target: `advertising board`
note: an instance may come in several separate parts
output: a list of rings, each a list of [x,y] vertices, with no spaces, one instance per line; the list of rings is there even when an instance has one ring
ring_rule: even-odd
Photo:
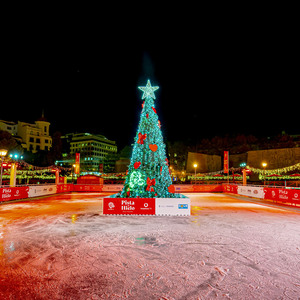
[[[29,187],[25,186],[21,186],[23,187],[13,187],[1,188],[0,191],[0,202],[3,201],[18,200],[16,199],[28,198]]]
[[[272,200],[276,202],[287,203],[300,204],[300,190],[296,189],[290,189],[270,188],[265,188],[264,191],[265,195],[265,199]]]
[[[223,191],[224,193],[228,193],[237,194],[238,190],[238,186],[237,185],[227,184],[223,184]]]
[[[188,198],[156,198],[155,201],[155,205],[156,215],[161,215],[180,216],[190,216],[191,210],[190,199]]]
[[[155,198],[103,198],[103,214],[111,214],[132,215],[155,215]]]
[[[238,186],[238,187],[237,191],[239,195],[241,195],[258,198],[264,199],[264,189],[263,187],[249,186]]]
[[[57,193],[72,192],[73,190],[73,184],[58,184],[57,187]]]
[[[37,185],[33,186],[30,186],[29,188],[28,197],[36,197],[46,195],[55,194],[57,191],[57,186],[55,185]]]

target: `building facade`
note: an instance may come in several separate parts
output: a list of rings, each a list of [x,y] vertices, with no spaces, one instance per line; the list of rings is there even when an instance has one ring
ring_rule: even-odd
[[[6,131],[10,133],[10,134],[14,136],[17,135],[17,124],[14,122],[2,120],[0,120],[0,130]]]
[[[31,151],[32,153],[36,153],[37,151],[42,150],[49,151],[52,146],[52,138],[49,134],[50,123],[43,118],[41,118],[33,124],[24,122],[18,121],[17,128],[17,134],[21,137],[23,142],[22,145],[27,151]]]
[[[19,121],[17,123],[9,121],[0,120],[0,129],[8,132],[18,141],[19,141],[24,149],[33,153],[35,153],[41,150],[49,151],[52,146],[52,138],[49,134],[50,123],[46,121],[46,120],[44,117],[42,117],[34,123],[35,124]]]
[[[207,173],[211,172],[220,171],[222,168],[222,161],[221,156],[215,155],[201,154],[203,153],[188,152],[188,154],[186,170],[187,173],[194,173],[195,169],[194,165],[196,164],[197,165],[196,169],[196,173]]]
[[[80,168],[82,172],[99,172],[99,166],[104,160],[108,154],[113,154],[117,153],[117,147],[116,142],[108,139],[102,135],[86,133],[80,133],[76,134],[68,134],[66,135],[70,141],[70,152],[71,156],[75,156],[75,153],[80,153]]]

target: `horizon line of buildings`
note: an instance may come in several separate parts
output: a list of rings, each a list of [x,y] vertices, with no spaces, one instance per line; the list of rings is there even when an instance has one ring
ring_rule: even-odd
[[[67,164],[72,165],[75,157],[75,153],[80,153],[81,170],[89,172],[99,172],[100,165],[108,154],[117,153],[117,148],[116,141],[110,140],[103,135],[99,134],[83,133],[68,133],[62,136],[61,135],[62,145],[62,160],[56,162],[57,164],[62,165]],[[51,123],[46,120],[42,114],[42,117],[33,123],[19,121],[15,122],[10,121],[0,120],[0,130],[9,132],[17,142],[25,150],[34,153],[36,153],[41,150],[48,151],[52,148],[52,138],[49,131]]]
[[[83,133],[68,133],[61,136],[62,144],[62,159],[56,161],[56,164],[62,166],[72,166],[75,161],[75,154],[80,152],[81,171],[98,173],[103,167],[104,159],[110,154],[116,154],[118,149],[115,141],[110,140],[104,136],[99,134]],[[9,132],[26,151],[36,153],[40,150],[50,151],[52,144],[52,138],[49,133],[50,123],[43,116],[33,123],[18,121],[17,123],[9,121],[0,120],[0,129]],[[292,148],[257,150],[253,150],[243,153],[230,155],[230,162],[232,167],[238,167],[242,161],[249,164],[253,167],[259,167],[262,161],[268,161],[268,168],[273,169],[297,163],[300,161],[300,147]],[[222,167],[222,157],[219,155],[210,155],[192,151],[187,153],[180,159],[179,154],[169,150],[170,164],[174,169],[182,170],[183,168],[187,172],[192,172],[195,170],[193,166],[196,161],[198,165],[198,172],[211,172],[220,170]],[[115,162],[111,162],[111,171],[120,172],[125,172],[130,162],[130,158],[121,158]]]

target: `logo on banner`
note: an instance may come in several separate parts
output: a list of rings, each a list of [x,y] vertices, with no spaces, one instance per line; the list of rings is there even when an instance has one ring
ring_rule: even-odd
[[[188,209],[188,204],[178,204],[178,209]]]
[[[115,208],[115,206],[113,202],[109,202],[108,207],[109,205],[110,210],[111,209]]]
[[[299,196],[298,192],[295,192],[293,195],[292,200],[294,200],[299,201],[300,199],[299,200]]]

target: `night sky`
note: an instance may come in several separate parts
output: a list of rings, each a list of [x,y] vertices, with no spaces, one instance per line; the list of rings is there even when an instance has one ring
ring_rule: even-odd
[[[46,118],[51,124],[50,131],[71,132],[87,132],[103,134],[108,138],[116,141],[119,147],[132,143],[136,133],[141,107],[142,92],[136,88],[140,85],[145,85],[148,77],[152,84],[161,86],[157,92],[156,107],[161,121],[164,138],[171,141],[179,140],[199,142],[203,138],[210,138],[217,135],[234,134],[251,134],[259,136],[270,136],[278,134],[283,130],[290,134],[300,134],[299,117],[299,57],[294,33],[279,25],[258,24],[222,24],[212,25],[212,21],[203,27],[203,22],[183,27],[179,24],[162,28],[134,23],[130,29],[109,30],[100,26],[72,26],[61,29],[41,28],[35,24],[15,28],[2,38],[4,53],[2,57],[2,88],[0,119],[15,121],[19,120],[33,122],[41,116],[43,110]]]

